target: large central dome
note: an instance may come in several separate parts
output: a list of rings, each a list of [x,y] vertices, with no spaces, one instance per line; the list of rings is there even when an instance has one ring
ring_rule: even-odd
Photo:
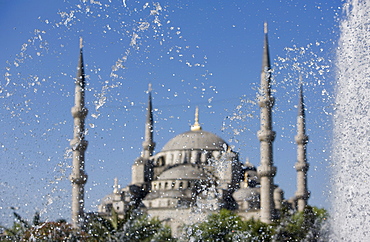
[[[163,147],[162,151],[179,150],[192,150],[196,149],[201,150],[220,150],[218,151],[226,150],[227,146],[226,142],[218,136],[212,133],[206,131],[200,130],[189,131],[176,136],[172,139]]]

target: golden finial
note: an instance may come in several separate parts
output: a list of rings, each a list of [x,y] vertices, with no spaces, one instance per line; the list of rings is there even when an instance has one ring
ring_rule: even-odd
[[[83,47],[83,39],[84,38],[80,37],[80,49],[84,48]]]
[[[244,177],[244,188],[248,188],[249,186],[249,176],[248,172],[245,172]]]
[[[195,110],[195,120],[194,125],[191,126],[191,131],[195,131],[200,130],[202,129],[199,123],[199,110],[198,105]]]
[[[264,22],[264,34],[267,34],[268,32],[268,26],[267,22]]]

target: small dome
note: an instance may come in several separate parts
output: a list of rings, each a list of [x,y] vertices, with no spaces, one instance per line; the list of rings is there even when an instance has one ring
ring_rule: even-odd
[[[195,130],[193,131],[189,131],[176,136],[172,139],[163,147],[162,151],[181,150],[192,150],[196,149],[201,150],[220,150],[218,151],[226,150],[228,144],[222,139],[216,135],[212,133],[206,131],[200,130]]]
[[[260,189],[258,188],[240,188],[240,189],[234,192],[233,195],[234,199],[237,201],[254,201],[259,200],[260,194]]]
[[[207,177],[204,170],[200,169],[198,169],[189,164],[187,165],[180,165],[169,169],[165,171],[159,175],[158,180],[179,180],[179,179],[196,180],[207,179]]]

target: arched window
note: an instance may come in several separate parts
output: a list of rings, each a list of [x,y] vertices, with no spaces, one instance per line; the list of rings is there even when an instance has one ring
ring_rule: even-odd
[[[182,161],[182,154],[179,152],[178,152],[176,160],[176,164],[183,162]]]
[[[183,187],[183,182],[180,182],[179,184],[179,188],[182,189]]]
[[[165,159],[162,155],[160,158],[159,156],[157,163],[158,161],[158,166],[165,166]]]
[[[196,164],[200,164],[201,162],[201,153],[199,152],[197,152],[194,158],[194,163]]]
[[[175,186],[175,182],[172,182],[171,186],[172,190]]]
[[[207,156],[207,164],[209,165],[213,163],[214,158],[212,153],[210,152],[208,152],[206,158]]]
[[[105,209],[107,213],[110,213],[112,210],[113,206],[110,202],[110,204],[106,204],[106,209]]]
[[[164,189],[168,189],[168,182],[165,182],[164,187]]]

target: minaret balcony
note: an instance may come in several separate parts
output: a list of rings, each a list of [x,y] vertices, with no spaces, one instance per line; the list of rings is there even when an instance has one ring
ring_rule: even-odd
[[[257,170],[259,177],[274,177],[276,175],[277,169],[275,166],[262,165],[258,167]]]
[[[295,195],[295,199],[297,200],[301,199],[306,200],[308,200],[310,196],[310,191],[307,191],[307,190],[303,192],[296,192]]]
[[[82,173],[82,172],[81,170],[79,175],[75,174],[71,174],[69,178],[73,184],[82,185],[82,184],[86,184],[88,176],[87,175],[87,174]]]
[[[154,150],[155,146],[155,142],[149,141],[144,141],[142,144],[143,149],[148,150]]]
[[[83,107],[75,106],[71,108],[71,111],[73,118],[78,118],[83,119],[87,116],[88,112],[87,108]]]
[[[271,130],[259,130],[257,133],[257,135],[260,141],[267,142],[273,142],[275,138],[276,134],[276,132]]]
[[[88,145],[88,141],[83,139],[77,138],[75,138],[70,141],[70,145],[73,151],[81,151],[86,150]]]
[[[294,168],[295,166],[296,171],[300,171],[307,172],[309,168],[309,163],[305,162],[296,162]]]
[[[303,134],[304,135],[300,134],[295,136],[295,140],[297,144],[302,144],[304,145],[308,143],[309,137],[307,135]]]
[[[259,107],[263,108],[268,107],[273,107],[275,100],[275,98],[271,96],[270,96],[263,95],[258,97],[258,101]]]

